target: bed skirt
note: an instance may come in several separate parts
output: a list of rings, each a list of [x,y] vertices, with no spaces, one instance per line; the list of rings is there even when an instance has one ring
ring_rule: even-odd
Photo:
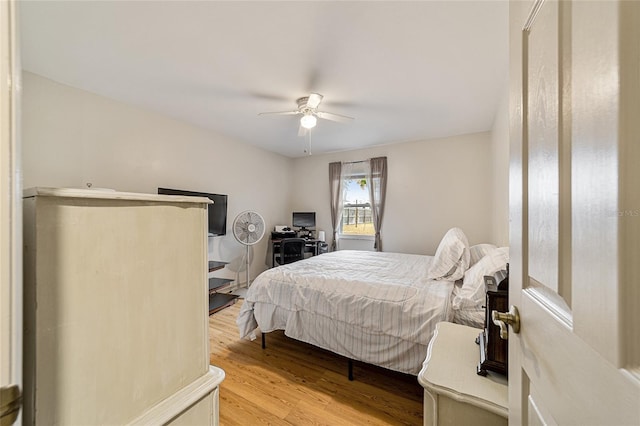
[[[243,310],[240,315],[250,315],[254,317],[261,332],[266,333],[276,330],[283,330],[286,336],[333,352],[347,358],[379,366],[392,370],[417,376],[427,353],[427,345],[411,342],[392,336],[380,334],[372,334],[370,330],[303,311],[290,311],[272,304],[256,302],[252,310]],[[244,334],[250,334],[255,327],[250,330]]]

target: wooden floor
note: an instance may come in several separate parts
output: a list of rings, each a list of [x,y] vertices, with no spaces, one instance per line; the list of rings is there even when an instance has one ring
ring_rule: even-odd
[[[354,381],[350,382],[347,377],[347,359],[307,344],[288,338],[281,332],[267,333],[267,348],[262,350],[259,337],[253,341],[240,339],[235,321],[243,300],[234,305],[210,316],[209,325],[211,364],[222,368],[227,375],[220,388],[220,422],[221,426],[244,425],[421,425],[423,389],[418,383],[416,377],[357,362],[354,363]]]

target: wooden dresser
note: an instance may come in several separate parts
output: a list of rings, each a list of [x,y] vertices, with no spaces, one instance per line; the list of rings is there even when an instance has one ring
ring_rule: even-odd
[[[508,341],[500,336],[501,331],[499,326],[493,323],[492,316],[492,311],[503,312],[509,311],[508,290],[508,270],[500,271],[493,276],[485,276],[485,315],[484,328],[479,334],[476,341],[479,346],[479,361],[477,371],[478,375],[486,375],[488,370],[503,374],[508,376]]]
[[[24,424],[218,424],[218,387],[224,376],[223,370],[209,365],[206,217],[207,199],[89,190],[35,188],[24,191]]]

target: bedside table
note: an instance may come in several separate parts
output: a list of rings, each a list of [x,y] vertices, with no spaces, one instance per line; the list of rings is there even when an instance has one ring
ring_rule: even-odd
[[[418,376],[418,381],[424,388],[424,426],[472,424],[477,425],[508,425],[508,389],[506,376],[491,372],[483,377],[475,373],[478,362],[478,346],[475,341],[480,329],[447,322],[442,322],[437,324],[435,333],[429,344],[427,357]]]

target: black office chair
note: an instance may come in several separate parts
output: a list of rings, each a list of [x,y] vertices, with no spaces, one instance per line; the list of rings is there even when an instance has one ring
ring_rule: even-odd
[[[306,240],[302,238],[284,238],[280,243],[280,253],[279,257],[276,257],[276,261],[281,265],[295,262],[296,261],[304,259],[304,255]]]

